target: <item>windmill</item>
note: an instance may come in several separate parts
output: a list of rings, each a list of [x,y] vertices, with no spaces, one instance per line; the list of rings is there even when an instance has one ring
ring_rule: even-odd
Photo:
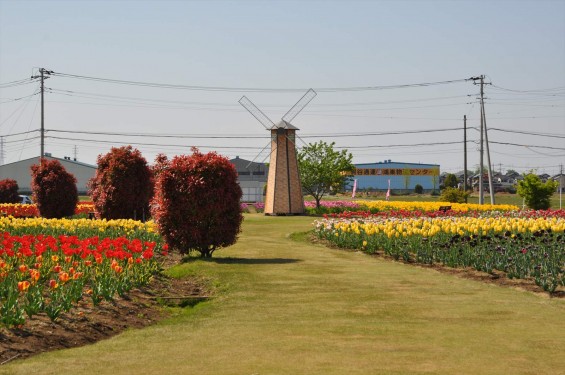
[[[271,134],[271,148],[269,170],[264,211],[266,215],[291,215],[304,213],[304,204],[297,159],[295,141],[297,128],[290,123],[317,94],[314,90],[310,88],[302,97],[282,118],[276,125],[244,95],[238,102],[257,119]]]

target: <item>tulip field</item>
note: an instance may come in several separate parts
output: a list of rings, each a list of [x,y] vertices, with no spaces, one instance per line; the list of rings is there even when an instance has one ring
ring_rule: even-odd
[[[323,220],[315,221],[315,232],[318,237],[325,239],[339,247],[357,249],[370,253],[381,252],[394,258],[410,262],[429,264],[439,264],[451,267],[471,267],[480,271],[491,273],[495,270],[502,271],[510,278],[529,278],[546,291],[553,292],[560,286],[565,286],[565,211],[516,211],[509,207],[496,207],[499,211],[478,211],[472,206],[457,205],[454,211],[440,212],[428,210],[424,211],[410,211],[406,205],[399,211],[381,211],[375,214],[365,211],[326,215]]]
[[[147,284],[151,276],[161,268],[156,256],[167,255],[167,249],[152,223],[143,223],[131,220],[110,220],[19,218],[8,216],[0,218],[0,326],[18,326],[24,324],[26,319],[42,312],[54,320],[62,313],[70,310],[82,300],[90,300],[95,306],[103,300],[110,300],[117,295],[123,295],[134,287]]]
[[[0,203],[0,216],[25,217],[39,217],[39,210],[35,204],[12,204]],[[87,214],[94,211],[94,206],[92,202],[79,202],[76,207],[75,212],[76,215]]]
[[[341,247],[361,250],[370,253],[380,253],[409,262],[428,264],[439,264],[450,267],[469,267],[488,273],[501,270],[510,278],[528,278],[550,293],[565,285],[565,210],[533,211],[521,211],[517,206],[457,204],[442,202],[398,202],[357,200],[321,202],[323,209],[330,213],[315,222],[315,235]],[[46,219],[39,217],[36,205],[2,204],[0,210],[0,326],[20,326],[36,314],[45,314],[54,320],[62,313],[68,311],[81,302],[88,301],[96,305],[103,300],[109,300],[147,282],[160,267],[159,259],[169,252],[154,223],[129,220],[93,220],[77,217],[70,219]],[[92,202],[77,204],[76,214],[93,212]],[[315,202],[304,202],[307,209],[315,208]],[[254,205],[254,210],[260,212],[263,207],[260,203]],[[242,210],[248,209],[250,205],[242,204]],[[438,210],[448,205],[449,209]]]

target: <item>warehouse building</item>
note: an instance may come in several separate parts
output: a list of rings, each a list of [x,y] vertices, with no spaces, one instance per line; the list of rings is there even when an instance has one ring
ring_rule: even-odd
[[[388,190],[390,180],[390,188],[392,192],[403,193],[409,193],[414,191],[416,185],[421,185],[425,192],[439,191],[440,166],[436,164],[427,164],[396,162],[390,160],[386,160],[382,162],[355,164],[355,170],[352,174],[352,178],[345,189],[351,191],[353,187],[353,180],[357,180],[357,191],[384,191]]]
[[[264,163],[258,163],[240,158],[237,155],[236,158],[229,160],[236,168],[238,175],[238,182],[242,190],[242,202],[264,202],[264,191],[267,181],[269,167]]]
[[[8,164],[0,165],[0,179],[12,179],[17,181],[20,194],[31,194],[31,166],[39,163],[39,158],[36,157],[28,159],[22,160]],[[50,153],[45,153],[45,159],[50,160],[58,160],[68,172],[75,176],[77,180],[77,189],[79,195],[87,195],[87,186],[88,180],[94,176],[97,168],[96,166],[80,162],[73,160],[69,157],[63,158],[52,157]]]

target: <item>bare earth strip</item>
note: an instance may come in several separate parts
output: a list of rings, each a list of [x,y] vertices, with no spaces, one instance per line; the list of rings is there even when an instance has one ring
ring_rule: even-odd
[[[168,319],[144,329],[132,329],[106,340],[79,348],[56,351],[0,366],[2,374],[217,374],[562,374],[565,367],[565,300],[442,273],[430,268],[417,267],[356,253],[290,239],[288,234],[311,229],[312,217],[266,217],[259,215],[246,215],[244,230],[238,245],[217,252],[217,258],[207,261],[197,260],[172,268],[170,274],[176,276],[191,275],[216,280],[215,298],[192,308],[173,308]]]

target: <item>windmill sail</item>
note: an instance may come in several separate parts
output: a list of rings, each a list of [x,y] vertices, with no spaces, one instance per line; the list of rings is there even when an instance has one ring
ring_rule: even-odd
[[[244,95],[238,102],[250,113],[268,130],[274,127],[276,125],[259,109]]]
[[[289,123],[301,112],[304,108],[317,94],[313,89],[309,89],[299,101],[282,117],[282,120]]]

